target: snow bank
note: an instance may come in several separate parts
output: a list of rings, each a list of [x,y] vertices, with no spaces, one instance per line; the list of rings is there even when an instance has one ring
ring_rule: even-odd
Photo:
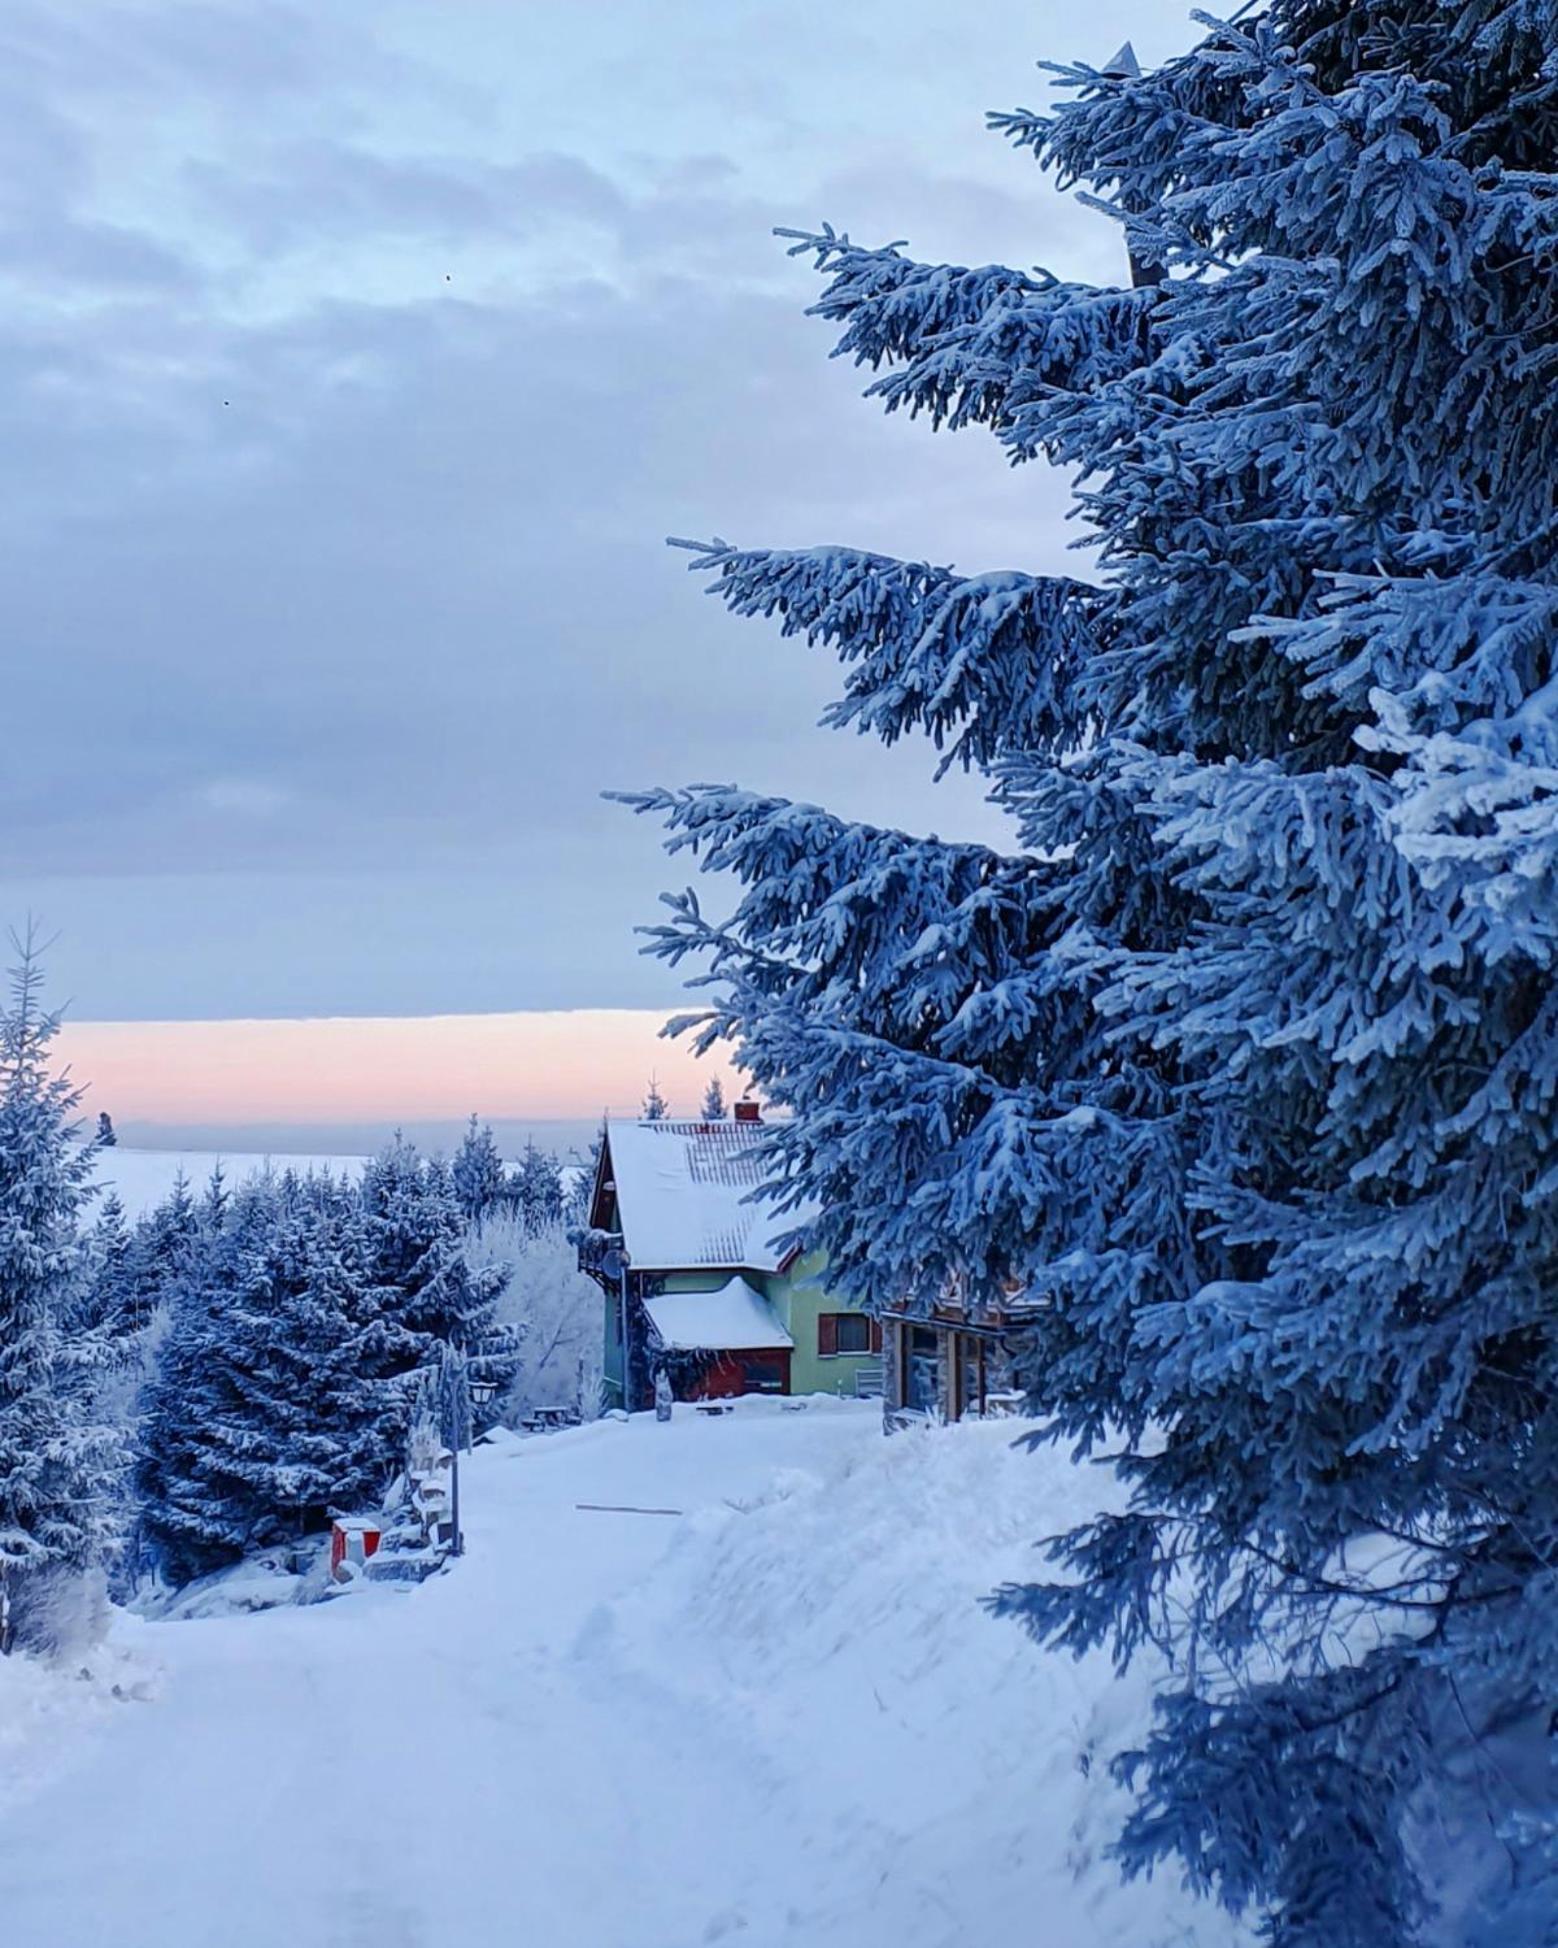
[[[148,1703],[156,1690],[151,1666],[122,1645],[96,1647],[87,1657],[60,1662],[19,1653],[0,1659],[0,1814],[38,1792],[73,1762],[86,1743],[126,1708]]]
[[[292,1551],[272,1550],[207,1575],[177,1589],[152,1588],[127,1606],[141,1616],[159,1621],[192,1621],[253,1614],[282,1606],[315,1601],[328,1592],[328,1537],[315,1537]]]
[[[1001,1581],[1043,1573],[1033,1543],[1112,1500],[1115,1484],[1102,1468],[1075,1468],[1062,1455],[1014,1450],[1009,1422],[911,1433],[832,1457],[833,1466],[785,1469],[755,1502],[704,1509],[677,1536],[659,1572],[613,1614],[616,1655],[646,1685],[664,1688],[687,1717],[727,1736],[734,1714],[769,1774],[775,1821],[796,1863],[789,1934],[810,1944],[880,1942],[916,1948],[1020,1938],[1032,1948],[1218,1948],[1252,1939],[1251,1932],[1186,1893],[1171,1873],[1123,1887],[1106,1850],[1126,1811],[1125,1795],[1109,1780],[1108,1759],[1146,1731],[1154,1674],[1144,1660],[1121,1680],[1103,1656],[1077,1660],[1041,1651],[1014,1625],[991,1618],[978,1604]],[[743,1941],[771,1938],[757,1914],[743,1918]]]

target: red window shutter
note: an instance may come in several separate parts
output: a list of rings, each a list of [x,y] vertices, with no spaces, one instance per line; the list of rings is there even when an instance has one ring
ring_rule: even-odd
[[[873,1317],[871,1321],[870,1332],[870,1351],[874,1354],[880,1354],[883,1346],[882,1325],[879,1318]]]
[[[835,1354],[837,1350],[837,1314],[820,1314],[818,1318],[818,1352],[821,1357]]]

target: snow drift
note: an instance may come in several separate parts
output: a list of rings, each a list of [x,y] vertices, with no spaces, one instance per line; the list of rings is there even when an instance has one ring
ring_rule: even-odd
[[[713,1738],[738,1721],[769,1784],[777,1833],[793,1860],[788,1935],[749,1913],[742,1939],[934,1948],[1011,1938],[1038,1948],[1217,1948],[1252,1938],[1227,1915],[1192,1898],[1168,1873],[1124,1886],[1106,1849],[1127,1811],[1127,1795],[1109,1779],[1108,1759],[1146,1732],[1154,1675],[1145,1655],[1121,1678],[1102,1655],[1078,1660],[1040,1650],[1014,1625],[991,1618],[979,1602],[1003,1581],[1036,1573],[1035,1541],[1118,1498],[1107,1469],[1074,1466],[1062,1453],[1016,1449],[1010,1421],[915,1432],[830,1454],[821,1468],[786,1468],[758,1499],[705,1507],[678,1534],[659,1572],[611,1617],[615,1654],[640,1682],[664,1687]]]

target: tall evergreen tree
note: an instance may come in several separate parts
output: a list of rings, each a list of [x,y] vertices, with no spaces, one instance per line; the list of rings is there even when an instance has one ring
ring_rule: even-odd
[[[89,1311],[94,1320],[123,1335],[133,1334],[134,1301],[131,1286],[132,1235],[121,1199],[112,1189],[103,1197],[86,1242],[85,1264]]]
[[[463,1216],[449,1173],[437,1159],[425,1160],[399,1135],[365,1169],[360,1191],[367,1229],[369,1260],[375,1285],[383,1291],[386,1313],[410,1335],[404,1343],[404,1369],[436,1362],[440,1345],[455,1345],[468,1355],[472,1376],[506,1387],[518,1365],[520,1334],[496,1320],[496,1303],[506,1281],[504,1266],[473,1268],[466,1255]]]
[[[606,1119],[604,1115],[592,1137],[588,1148],[582,1155],[575,1150],[574,1162],[568,1182],[564,1216],[570,1225],[581,1225],[587,1220],[594,1188],[604,1151],[606,1138]]]
[[[480,1124],[474,1113],[450,1168],[456,1197],[468,1221],[479,1225],[505,1192],[505,1171],[490,1124]]]
[[[976,573],[847,550],[699,552],[726,604],[836,649],[849,674],[829,720],[892,740],[913,730],[988,776],[1019,841],[1010,852],[921,840],[726,788],[642,794],[633,801],[746,889],[724,922],[681,895],[657,948],[707,956],[714,1006],[700,1021],[791,1115],[771,1139],[839,1288],[871,1305],[911,1292],[929,1307],[950,1278],[1023,1283],[1038,1306],[1026,1373],[1049,1436],[1120,1453],[1133,1504],[1052,1544],[1065,1581],[1007,1591],[1000,1604],[1047,1640],[1130,1655],[1148,1636],[1175,1645],[1181,1678],[1132,1773],[1139,1802],[1121,1849],[1132,1871],[1176,1852],[1198,1886],[1261,1909],[1280,1948],[1374,1948],[1421,1939],[1434,1906],[1457,1941],[1547,1942],[1558,1901],[1552,1701],[1558,1677],[1558,1023],[1558,518],[1552,371],[1558,362],[1558,11],[1549,0],[1271,0],[1151,75],[1058,69],[1062,105],[996,125],[1121,220],[1137,280],[1105,289],[1000,268],[923,265],[828,230],[794,240],[828,276],[819,305],[887,408],[992,430],[1012,459],[1066,466],[1097,541],[1098,580]],[[1433,1821],[1473,1799],[1488,1852],[1442,1869]]]
[[[372,1284],[366,1233],[353,1196],[334,1187],[284,1208],[262,1249],[244,1254],[223,1305],[216,1345],[212,1413],[204,1428],[214,1481],[221,1486],[229,1536],[236,1551],[322,1528],[333,1504],[352,1507],[377,1500],[393,1470],[409,1405],[405,1376],[406,1333],[384,1306],[382,1292]]]
[[[562,1223],[566,1201],[562,1173],[556,1157],[528,1140],[520,1164],[510,1180],[510,1196],[525,1233],[532,1237],[556,1228]]]
[[[702,1119],[706,1121],[720,1121],[725,1119],[728,1113],[722,1084],[718,1076],[713,1076],[705,1091],[700,1112]]]
[[[213,1167],[199,1205],[199,1220],[202,1231],[208,1237],[220,1233],[225,1225],[231,1201],[231,1195],[222,1163],[219,1159]]]
[[[642,1120],[652,1122],[666,1119],[669,1114],[669,1107],[659,1087],[657,1077],[651,1076],[642,1107]]]
[[[155,1572],[178,1584],[234,1561],[247,1544],[252,1508],[243,1505],[236,1520],[231,1509],[237,1492],[213,1448],[213,1431],[227,1400],[224,1374],[225,1318],[232,1296],[254,1263],[262,1262],[282,1218],[279,1184],[268,1176],[248,1183],[230,1201],[220,1226],[206,1229],[195,1251],[180,1261],[179,1274],[165,1294],[169,1321],[142,1402],[134,1476],[137,1517],[134,1552],[135,1574]]]
[[[125,1329],[137,1332],[147,1330],[186,1281],[200,1249],[203,1219],[181,1168],[168,1195],[138,1222],[131,1239],[124,1267]]]
[[[58,1630],[70,1590],[102,1560],[113,1538],[113,1493],[124,1455],[115,1431],[95,1418],[96,1378],[111,1358],[107,1339],[86,1316],[81,1221],[91,1195],[94,1150],[76,1141],[80,1092],[50,1068],[51,1046],[60,1024],[42,1005],[42,973],[30,940],[19,944],[8,1006],[0,1016],[0,1648],[47,1645]]]

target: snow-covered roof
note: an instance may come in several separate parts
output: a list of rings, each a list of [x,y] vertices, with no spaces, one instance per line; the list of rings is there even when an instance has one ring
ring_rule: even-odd
[[[739,1276],[734,1276],[713,1292],[666,1293],[647,1299],[644,1304],[660,1340],[666,1350],[750,1350],[793,1347],[794,1342],[769,1303]]]
[[[620,1224],[629,1259],[635,1271],[700,1267],[765,1272],[778,1271],[782,1257],[771,1240],[795,1226],[797,1214],[776,1212],[770,1200],[751,1198],[769,1172],[757,1151],[765,1132],[763,1125],[732,1121],[692,1122],[665,1120],[651,1122],[610,1120],[607,1135]]]

